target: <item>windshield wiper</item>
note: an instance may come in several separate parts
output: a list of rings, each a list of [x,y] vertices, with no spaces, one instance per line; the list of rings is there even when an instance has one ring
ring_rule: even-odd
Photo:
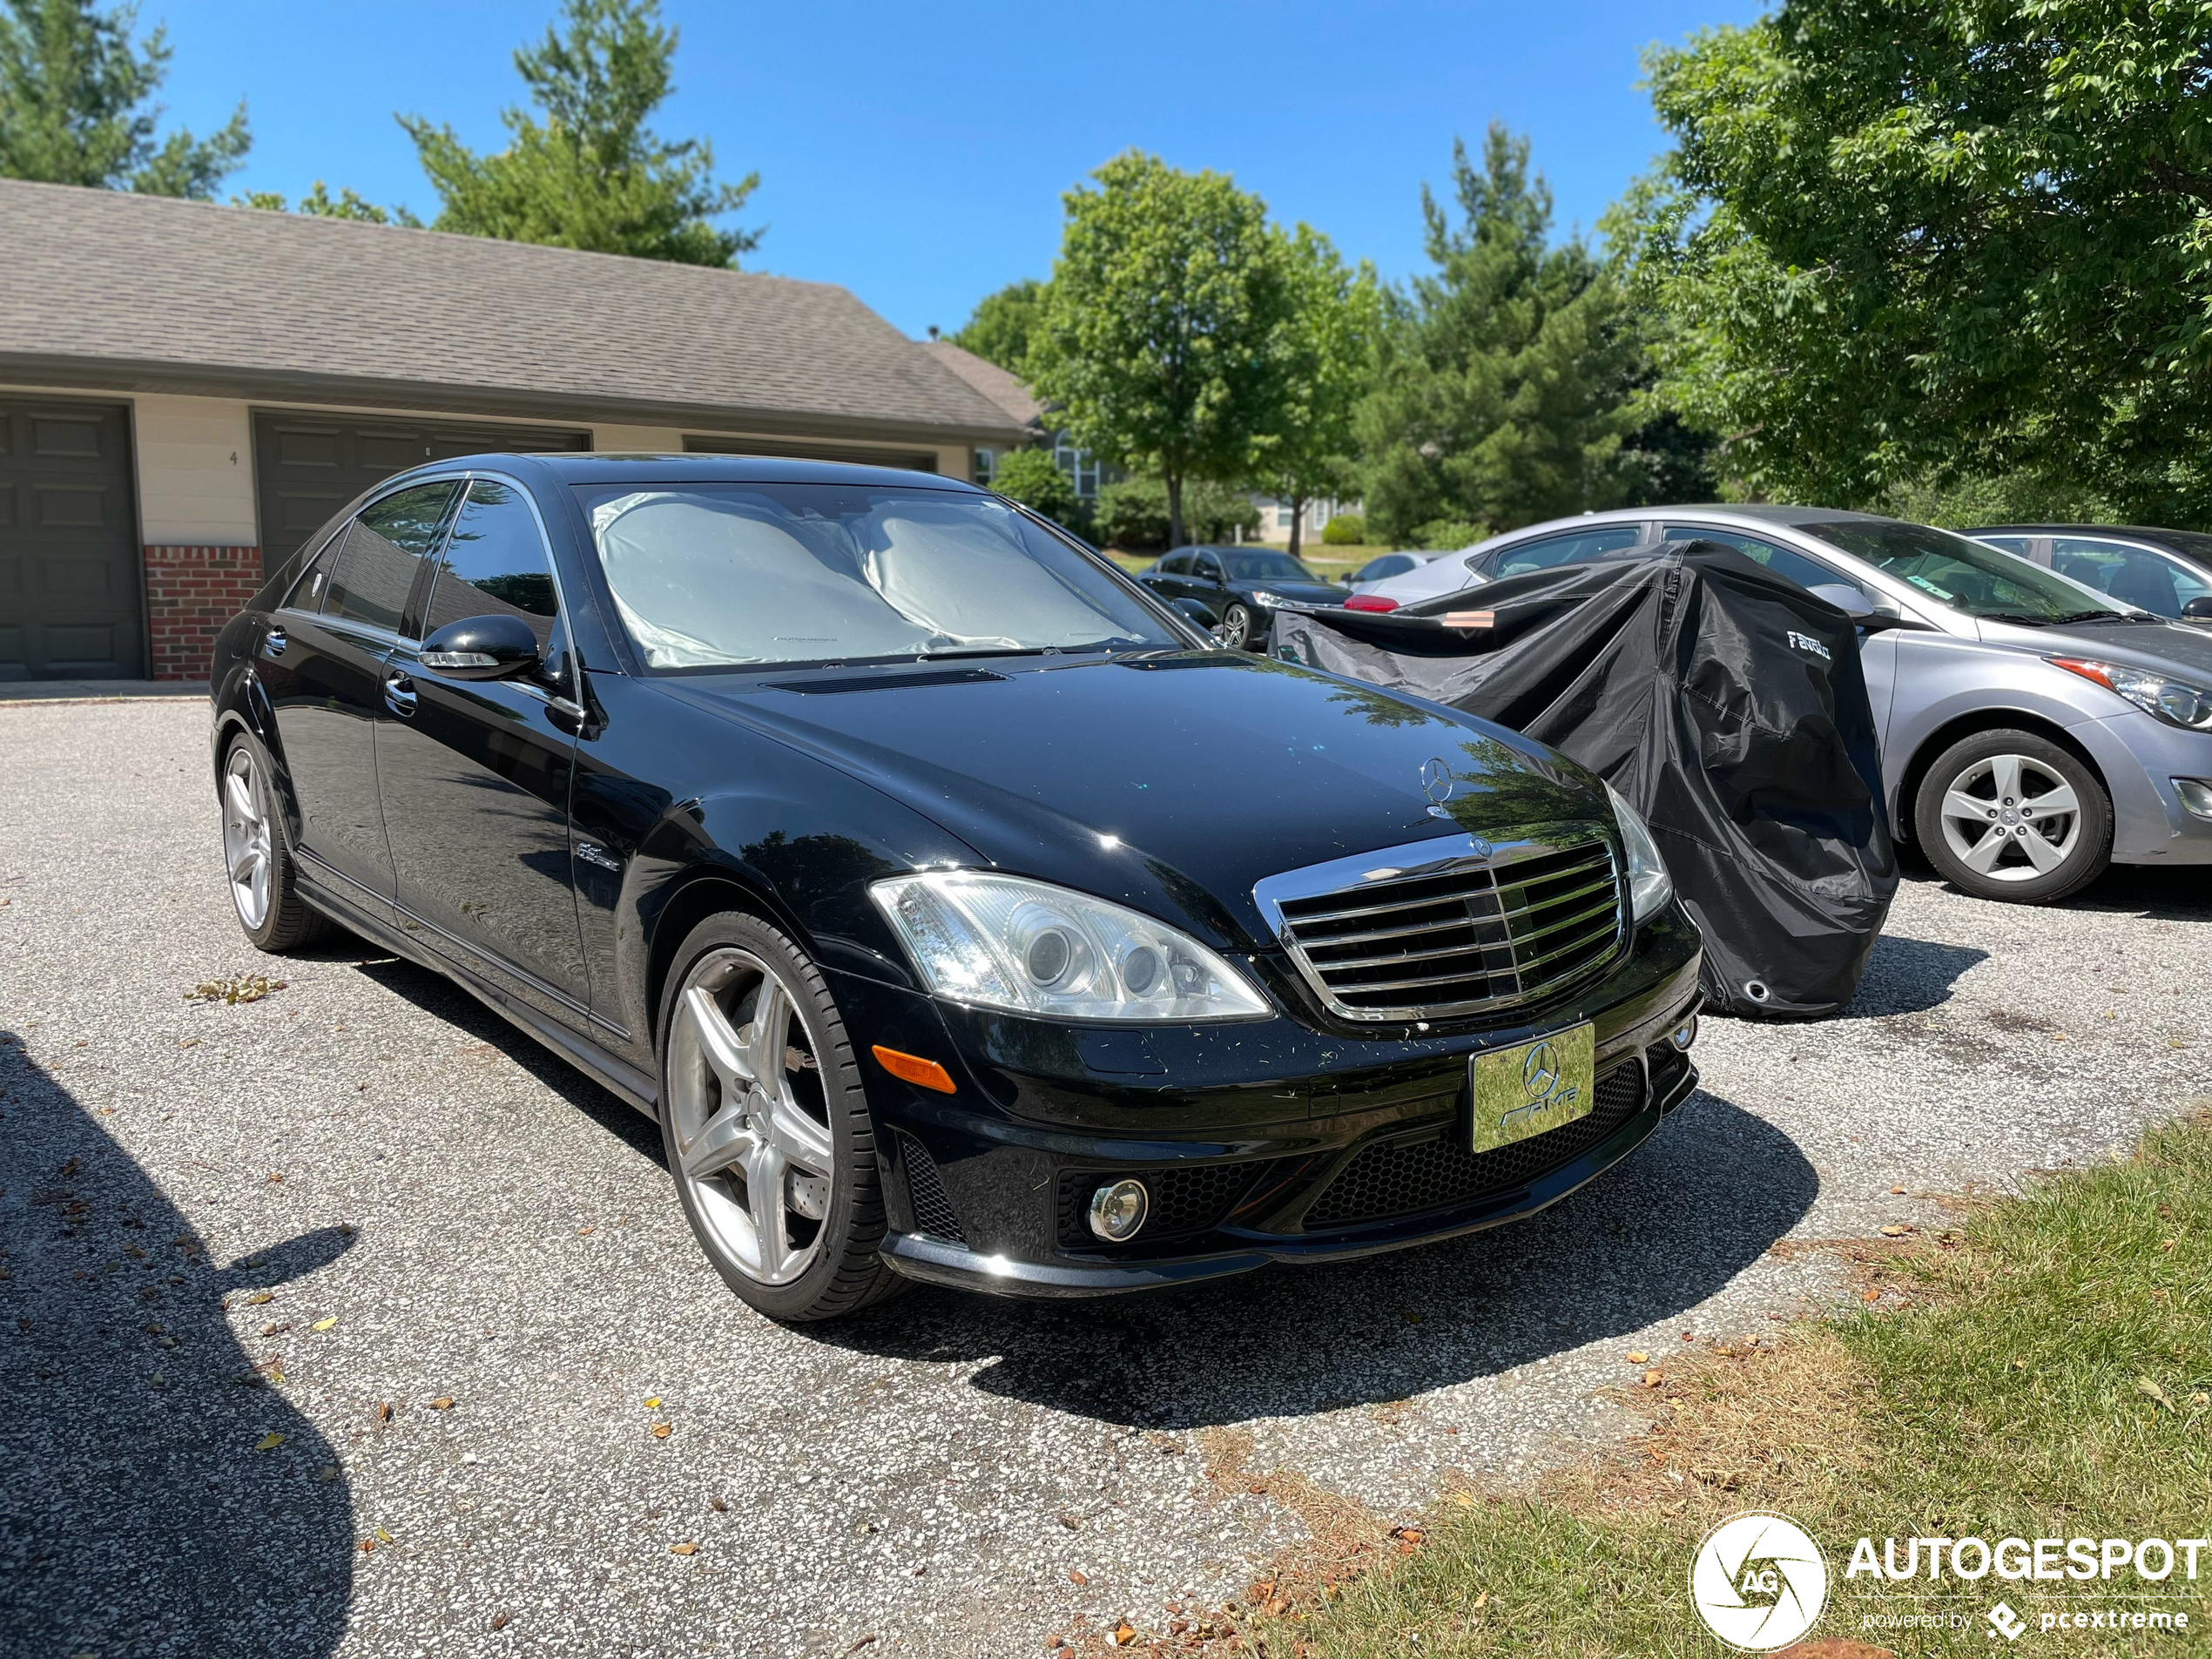
[[[2027,627],[2040,627],[2051,625],[2054,620],[2065,620],[2022,613],[1998,611],[1979,614],[1979,619],[2000,622]]]
[[[2095,609],[2067,615],[2054,619],[2058,624],[2063,624],[2097,620],[2108,620],[2130,623],[2161,623],[2168,619],[2148,611],[2137,609],[2123,612],[2107,609]]]

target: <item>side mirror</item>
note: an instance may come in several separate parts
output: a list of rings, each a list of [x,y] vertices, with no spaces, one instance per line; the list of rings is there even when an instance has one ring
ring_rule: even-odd
[[[1816,597],[1843,610],[1856,622],[1876,614],[1875,602],[1861,589],[1848,583],[1834,583],[1811,585],[1806,590]]]
[[[2212,596],[2202,596],[2187,601],[2183,605],[2182,614],[2183,618],[2194,622],[2212,623]]]
[[[516,615],[504,614],[472,617],[450,623],[435,631],[424,643],[421,654],[421,666],[457,680],[483,681],[511,678],[537,668],[541,656],[536,633]]]

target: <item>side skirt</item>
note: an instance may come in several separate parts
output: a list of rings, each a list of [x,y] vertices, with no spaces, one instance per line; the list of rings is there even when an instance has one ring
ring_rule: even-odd
[[[318,871],[304,858],[294,863],[308,878],[301,883],[301,897],[341,925],[366,936],[390,952],[456,983],[542,1044],[650,1117],[658,1118],[656,1081],[587,1039],[563,1027],[459,963],[426,952],[385,919],[315,880]]]

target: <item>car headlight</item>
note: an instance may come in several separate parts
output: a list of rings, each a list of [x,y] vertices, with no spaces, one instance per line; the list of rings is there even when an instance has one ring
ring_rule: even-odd
[[[1264,608],[1271,609],[1280,608],[1291,603],[1286,598],[1270,590],[1262,589],[1253,590],[1251,596],[1252,602]]]
[[[2087,659],[2054,656],[2048,661],[2109,689],[2160,720],[2186,729],[2212,732],[2212,692],[2134,667]]]
[[[871,894],[907,945],[931,990],[954,1001],[1031,1015],[1092,1020],[1182,1022],[1266,1017],[1272,1010],[1249,981],[1221,956],[1187,935],[1141,913],[1044,882],[963,869],[889,878],[871,885]]]
[[[1672,883],[1658,849],[1642,819],[1609,784],[1605,786],[1616,819],[1626,858],[1634,921],[1639,925],[1662,907],[1672,894]]]

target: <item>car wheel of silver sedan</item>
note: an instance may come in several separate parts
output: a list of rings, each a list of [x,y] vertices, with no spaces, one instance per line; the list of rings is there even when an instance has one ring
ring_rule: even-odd
[[[819,971],[782,931],[752,915],[728,913],[703,921],[682,945],[664,998],[661,1116],[666,1158],[692,1230],[725,1281],[759,1311],[780,1320],[812,1320],[853,1312],[901,1284],[876,1253],[885,1228],[877,1179],[873,1131],[849,1040]]]
[[[2110,800],[2093,770],[2072,752],[2037,734],[2021,731],[1993,731],[1969,736],[1939,757],[1925,775],[1916,805],[1915,830],[1925,852],[1946,880],[1979,897],[2022,902],[2047,902],[2073,893],[2101,873],[2108,862],[2113,828]]]
[[[262,751],[251,738],[240,734],[225,752],[219,784],[227,883],[236,914],[250,941],[264,951],[278,953],[319,940],[328,930],[328,921],[302,900]]]

